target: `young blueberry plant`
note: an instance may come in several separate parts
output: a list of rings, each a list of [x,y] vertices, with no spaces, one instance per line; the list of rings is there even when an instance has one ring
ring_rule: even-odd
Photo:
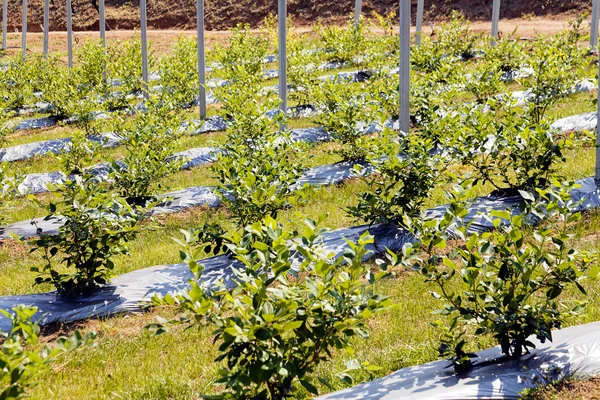
[[[356,64],[361,61],[357,60],[363,53],[366,47],[368,26],[362,20],[357,25],[352,19],[343,27],[332,25],[324,26],[320,24],[316,26],[314,30],[318,35],[327,61],[331,62],[340,63]]]
[[[85,169],[90,166],[90,165],[101,148],[102,142],[89,139],[83,131],[75,131],[73,135],[70,147],[64,151],[56,155],[56,159],[61,163],[63,172],[68,176],[71,175],[81,175],[85,173]]]
[[[246,103],[246,113],[237,115],[231,122],[228,132],[228,139],[218,161],[211,169],[219,182],[217,194],[231,213],[234,220],[241,230],[248,225],[261,220],[268,215],[276,217],[279,212],[303,200],[303,188],[296,184],[304,169],[305,150],[303,144],[290,140],[289,132],[279,131],[279,126],[283,126],[285,122],[284,116],[278,113],[273,119],[265,115],[265,108],[258,103]]]
[[[368,189],[358,194],[358,204],[350,207],[346,210],[350,216],[370,224],[381,223],[393,223],[402,226],[404,215],[414,217],[419,216],[424,203],[437,182],[442,179],[443,173],[448,164],[446,155],[433,153],[434,143],[415,136],[400,136],[387,128],[382,135],[373,139],[374,144],[367,159],[374,168],[374,174],[362,174],[359,165],[357,172],[366,183]]]
[[[249,79],[262,79],[262,75],[264,66],[264,60],[267,55],[269,44],[268,38],[262,35],[257,35],[251,32],[248,25],[238,25],[232,32],[227,45],[228,46],[216,45],[213,53],[216,61],[219,67],[216,72],[218,76],[230,82],[236,82],[242,84]]]
[[[112,166],[114,172],[110,175],[115,185],[122,197],[132,204],[143,205],[155,197],[157,190],[161,188],[161,180],[179,169],[184,161],[173,157],[177,143],[184,133],[180,126],[181,119],[177,111],[168,104],[151,100],[145,103],[146,109],[139,111],[133,118],[121,121],[119,132],[124,138],[125,154],[124,159],[113,161]]]
[[[107,72],[108,76],[117,80],[119,84],[118,89],[125,94],[139,93],[142,89],[142,48],[140,39],[111,42],[107,49]],[[155,65],[156,61],[150,48],[148,54],[148,66],[151,71]]]
[[[469,335],[489,335],[497,342],[506,357],[519,358],[535,346],[530,337],[537,337],[542,343],[552,339],[552,330],[561,328],[566,319],[581,312],[585,303],[564,302],[561,295],[572,287],[586,294],[583,284],[587,279],[597,279],[599,269],[597,255],[574,249],[568,225],[581,219],[581,213],[574,211],[576,205],[569,194],[574,185],[555,181],[552,189],[538,190],[534,193],[520,192],[523,199],[522,207],[504,211],[492,211],[487,214],[495,229],[483,233],[469,229],[473,216],[469,213],[467,203],[470,193],[464,187],[453,195],[452,202],[442,218],[430,220],[406,219],[418,241],[416,245],[405,247],[401,255],[392,255],[404,265],[421,273],[431,285],[431,294],[444,304],[436,313],[447,318],[450,323],[436,322],[442,329],[441,357],[450,357],[459,373],[473,366],[474,355],[466,351]],[[457,240],[462,244],[447,250],[448,240]],[[532,227],[530,223],[543,218],[541,225]]]
[[[62,223],[55,234],[47,234],[38,228],[39,238],[30,240],[32,251],[40,251],[45,264],[41,268],[32,266],[31,270],[39,274],[35,281],[36,284],[50,283],[56,288],[58,296],[64,299],[71,300],[89,295],[98,287],[107,283],[114,266],[112,259],[115,255],[128,254],[128,243],[137,237],[141,229],[140,224],[145,215],[145,210],[131,207],[122,199],[104,189],[93,175],[84,173],[79,175],[72,175],[54,195],[60,198],[58,202],[52,202],[48,205],[41,204],[35,197],[30,196],[31,200],[37,203],[50,214],[44,220]]]
[[[8,202],[14,198],[16,193],[16,189],[19,182],[19,178],[15,175],[10,172],[10,167],[8,163],[0,163],[0,227],[6,222],[5,212],[11,207]]]
[[[33,319],[38,310],[34,307],[17,306],[10,311],[0,310],[1,317],[11,320],[11,329],[7,332],[0,332],[1,341],[0,350],[0,398],[7,400],[14,400],[28,397],[28,392],[37,385],[39,377],[50,370],[52,365],[64,354],[91,344],[96,338],[95,332],[90,332],[85,335],[78,331],[69,337],[62,336],[56,339],[52,345],[45,345],[39,351],[39,335],[40,329]]]
[[[364,133],[368,124],[374,121],[375,112],[369,97],[357,93],[351,85],[342,85],[330,82],[324,84],[316,100],[318,108],[321,112],[313,120],[325,129],[341,147],[335,151],[345,161],[364,160],[367,155],[367,150],[365,146]]]
[[[194,100],[198,94],[198,75],[197,44],[195,39],[183,37],[178,37],[173,53],[162,58],[160,62],[160,74],[162,87],[162,94],[177,106],[189,106]]]
[[[235,288],[231,292],[223,283],[202,284],[202,269],[193,261],[190,266],[196,273],[191,289],[184,294],[153,298],[155,304],[176,304],[187,316],[178,322],[207,327],[215,331],[215,340],[219,345],[216,361],[220,363],[219,378],[214,384],[222,390],[219,395],[205,397],[223,399],[281,399],[293,397],[300,387],[312,394],[318,394],[315,385],[315,371],[320,364],[331,359],[333,349],[351,354],[352,341],[357,337],[368,339],[368,319],[390,305],[390,299],[376,293],[373,285],[387,274],[384,270],[374,272],[361,260],[370,254],[366,247],[373,242],[373,238],[366,233],[355,243],[349,241],[342,255],[327,254],[318,245],[321,232],[314,221],[308,221],[300,237],[285,230],[270,217],[245,228],[244,233],[231,235],[226,245],[235,263],[233,269]],[[163,333],[166,327],[154,325],[153,329]]]
[[[529,77],[517,80],[529,94],[528,108],[534,122],[538,124],[543,121],[549,108],[556,104],[563,97],[571,93],[573,86],[577,83],[580,70],[585,60],[583,50],[579,50],[576,45],[565,41],[563,34],[553,38],[539,37],[535,42],[529,57],[528,62],[534,73]]]
[[[547,187],[552,178],[556,177],[558,173],[557,163],[564,159],[564,152],[571,144],[570,139],[557,137],[547,123],[538,124],[529,112],[503,99],[488,99],[485,107],[465,107],[463,114],[462,129],[457,129],[447,143],[454,158],[473,168],[476,182],[489,183],[496,187],[498,194],[514,194],[521,189],[530,190]]]

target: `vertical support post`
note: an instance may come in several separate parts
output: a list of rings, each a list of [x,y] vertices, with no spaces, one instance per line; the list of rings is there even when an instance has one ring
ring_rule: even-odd
[[[46,58],[48,56],[49,48],[49,0],[44,0],[43,19],[43,53]]]
[[[207,115],[206,93],[205,58],[205,43],[204,20],[204,0],[197,0],[197,41],[198,73],[199,95],[198,99],[200,119],[204,119]]]
[[[399,130],[408,135],[410,127],[410,44],[411,0],[400,0],[400,57],[399,74],[400,82],[399,91],[400,99],[399,122]]]
[[[72,46],[73,48],[72,38],[73,34],[72,29],[72,7],[71,0],[66,0],[67,16],[67,36],[68,58],[68,67],[71,68],[73,67],[73,51]]]
[[[492,36],[491,42],[491,46],[495,46],[497,42],[495,41],[498,39],[499,25],[500,12],[501,4],[501,0],[493,0],[492,19],[491,38]]]
[[[142,80],[144,92],[144,98],[147,99],[149,98],[148,87],[148,65],[147,42],[147,19],[146,0],[140,0],[140,11],[141,33],[142,71]]]
[[[2,13],[2,50],[6,50],[7,48],[7,16],[8,18],[7,11],[7,0],[3,0]]]
[[[99,6],[98,10],[99,12],[99,27],[101,43],[104,49],[103,54],[103,79],[106,83],[108,77],[107,76],[107,69],[106,46],[106,32],[105,27],[106,29],[105,16],[105,0],[99,0]]]
[[[278,23],[279,33],[278,38],[279,50],[278,54],[279,58],[279,94],[281,102],[280,108],[283,113],[287,113],[287,31],[287,0],[278,0]]]
[[[360,19],[362,12],[362,0],[355,0],[355,5],[354,20],[354,24],[357,25],[360,23]]]
[[[99,0],[99,24],[100,38],[103,46],[106,46],[106,33],[105,12],[105,0]]]
[[[418,46],[422,45],[421,44],[422,29],[424,13],[424,0],[418,0],[417,6],[416,25],[416,31],[415,44]]]
[[[600,0],[593,0],[593,4],[591,20],[590,44],[590,48],[594,48],[598,46],[599,22],[600,14],[599,16],[600,6]]]
[[[27,18],[28,4],[28,0],[23,0],[22,5],[22,56],[24,60],[26,58],[27,44]]]
[[[599,78],[599,88],[598,97],[599,101],[597,105],[597,116],[596,137],[596,163],[595,178],[596,182],[600,187],[600,129],[600,63],[598,68]]]

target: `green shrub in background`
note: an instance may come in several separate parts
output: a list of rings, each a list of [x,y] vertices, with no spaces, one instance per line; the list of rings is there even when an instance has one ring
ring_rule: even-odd
[[[525,44],[518,39],[515,35],[516,31],[510,35],[497,39],[495,46],[486,46],[483,61],[486,64],[495,65],[500,72],[518,71],[522,67],[526,66],[526,59]]]
[[[198,72],[197,43],[195,39],[181,36],[177,40],[173,52],[160,60],[159,68],[161,80],[160,81],[163,87],[161,94],[171,101],[177,107],[187,106],[193,102],[198,96]]]
[[[124,137],[125,155],[122,159],[113,161],[111,177],[120,195],[133,204],[143,205],[157,196],[156,190],[161,188],[161,180],[180,168],[185,160],[173,158],[177,144],[185,132],[181,127],[181,117],[176,109],[155,99],[151,99],[145,103],[145,110],[139,110],[133,118],[121,119],[117,132]]]
[[[302,193],[295,185],[304,169],[305,145],[289,140],[289,132],[280,129],[285,123],[285,116],[281,113],[272,118],[265,114],[274,104],[269,102],[262,104],[257,94],[247,95],[252,101],[244,102],[240,113],[234,112],[228,130],[228,139],[219,158],[212,170],[219,182],[217,193],[232,214],[233,219],[240,229],[261,219],[268,215],[275,217],[277,213],[302,199]]]
[[[373,143],[367,159],[375,167],[375,173],[361,177],[366,183],[367,189],[358,194],[358,202],[356,206],[349,207],[347,211],[350,216],[370,224],[381,223],[393,223],[399,225],[403,224],[405,214],[415,218],[420,215],[424,203],[433,189],[436,183],[442,180],[443,172],[448,164],[447,157],[443,154],[433,153],[434,146],[433,142],[414,136],[400,136],[396,133],[386,129],[383,134],[373,138]],[[357,167],[360,176],[362,168]]]
[[[11,166],[7,163],[0,163],[0,227],[6,222],[6,219],[4,213],[9,206],[8,202],[13,199],[16,193],[16,189],[20,180],[18,175],[11,173]]]
[[[468,59],[473,57],[481,41],[481,34],[474,33],[470,29],[470,22],[462,14],[457,11],[453,11],[450,22],[442,23],[436,31],[436,35],[437,41],[436,46],[440,49],[439,51],[446,56],[459,56]]]
[[[261,35],[256,35],[252,33],[248,25],[240,25],[235,26],[229,39],[227,46],[223,46],[219,44],[215,45],[213,53],[214,58],[221,68],[216,71],[217,75],[226,80],[243,84],[249,81],[262,80],[262,75],[264,67],[264,60],[267,55],[269,44],[268,37]]]
[[[351,18],[346,25],[342,27],[333,25],[327,25],[317,24],[313,29],[319,37],[326,61],[354,64],[360,63],[357,58],[363,55],[366,46],[368,27],[361,18],[360,24],[355,24]]]
[[[74,132],[72,139],[71,146],[66,150],[57,155],[56,158],[60,163],[62,167],[62,171],[68,176],[72,174],[77,175],[81,175],[85,173],[85,169],[90,166],[95,157],[102,146],[99,142],[90,140],[85,134],[85,132],[79,130]]]
[[[119,80],[121,85],[117,88],[126,94],[131,93],[139,93],[142,89],[142,67],[141,40],[136,38],[132,40],[118,41],[111,43],[107,48],[107,73],[109,77]],[[148,66],[151,71],[156,66],[156,58],[152,50],[151,46],[149,46],[148,55]]]
[[[324,84],[316,99],[317,107],[322,112],[314,118],[315,123],[323,127],[332,137],[335,141],[341,144],[341,148],[335,151],[346,161],[364,159],[367,155],[367,150],[364,145],[364,131],[367,125],[374,121],[375,111],[368,96],[360,95],[352,85],[342,85],[329,82]]]
[[[560,36],[552,38],[540,37],[536,39],[529,56],[528,63],[533,70],[532,76],[517,80],[525,89],[531,93],[527,106],[535,124],[540,124],[544,119],[548,109],[569,93],[578,80],[579,73],[584,61],[583,50],[578,50],[576,45],[565,41],[564,37]]]

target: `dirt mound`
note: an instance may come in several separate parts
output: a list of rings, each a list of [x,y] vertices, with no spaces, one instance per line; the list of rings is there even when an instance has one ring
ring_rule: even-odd
[[[205,0],[206,16],[206,25],[208,30],[222,30],[230,28],[238,23],[248,23],[255,27],[270,13],[275,13],[277,8],[277,0]],[[592,0],[503,0],[501,18],[519,18],[537,16],[548,18],[564,18],[578,15],[591,9]],[[195,8],[195,0],[149,0],[147,6],[149,28],[157,29],[194,29],[196,25]],[[289,0],[288,9],[297,24],[309,24],[321,19],[330,22],[341,22],[353,12],[354,0]],[[472,20],[490,19],[491,10],[491,0],[426,0],[426,21],[439,20],[448,16],[454,10],[458,10]],[[109,30],[139,28],[139,0],[106,0],[106,18]],[[97,0],[73,0],[73,26],[76,31],[98,30]],[[50,11],[50,29],[54,31],[66,31],[66,9],[65,0],[51,0]],[[28,30],[32,32],[42,31],[43,0],[29,0]],[[367,15],[373,11],[384,13],[398,9],[398,0],[365,0],[364,13]],[[9,2],[8,31],[21,30],[21,2]],[[416,9],[416,0],[412,0],[413,6],[413,19]]]

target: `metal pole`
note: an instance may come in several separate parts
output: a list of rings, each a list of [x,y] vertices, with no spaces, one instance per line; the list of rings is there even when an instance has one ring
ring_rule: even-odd
[[[68,67],[71,68],[73,67],[73,62],[72,39],[72,9],[71,0],[66,0],[67,16],[67,35],[68,57]]]
[[[6,50],[7,48],[7,0],[3,0],[2,17],[2,50]]]
[[[144,94],[144,98],[148,99],[149,95],[148,90],[148,66],[147,43],[147,22],[146,18],[147,14],[146,9],[146,0],[140,0],[140,19],[141,25],[142,65],[142,74]]]
[[[399,69],[400,85],[400,100],[399,123],[399,128],[401,132],[408,134],[410,127],[410,46],[411,0],[400,0],[400,61]]]
[[[99,27],[101,43],[104,49],[103,54],[103,79],[106,84],[107,78],[107,69],[106,46],[106,33],[105,26],[106,28],[105,17],[105,0],[99,0]]]
[[[597,116],[596,137],[597,135],[596,142],[596,166],[595,177],[596,183],[600,185],[600,133],[599,135],[600,129],[600,62],[599,65],[599,89],[598,94],[599,100],[597,106]]]
[[[43,37],[43,52],[45,57],[47,57],[49,49],[49,0],[44,0],[43,19],[43,32],[44,30]]]
[[[27,18],[28,0],[23,0],[22,5],[22,56],[24,60],[26,58],[27,36]]]
[[[99,0],[99,24],[100,36],[102,44],[104,47],[106,44],[106,33],[105,26],[106,28],[105,19],[105,1],[103,0]]]
[[[354,24],[357,25],[360,23],[360,19],[362,12],[362,0],[355,0],[355,7],[354,20]]]
[[[205,69],[205,54],[204,15],[204,0],[197,0],[197,40],[198,72],[199,96],[198,100],[200,116],[201,119],[205,119],[207,114],[206,95],[206,91],[205,86],[206,82]]]
[[[279,46],[279,94],[281,102],[280,108],[284,113],[287,113],[287,48],[286,44],[287,36],[286,32],[287,30],[286,22],[287,16],[287,0],[278,0],[278,16],[279,34],[278,38]]]
[[[599,22],[600,0],[593,0],[592,17],[591,22],[590,43],[590,47],[595,48],[598,44],[598,32]]]
[[[494,46],[496,45],[496,41],[498,38],[498,29],[500,14],[501,0],[493,0],[492,21],[491,35],[492,37],[491,41],[491,45]]]
[[[422,45],[421,44],[421,40],[422,30],[424,11],[424,0],[418,0],[417,6],[416,25],[416,31],[415,44],[418,46]]]

